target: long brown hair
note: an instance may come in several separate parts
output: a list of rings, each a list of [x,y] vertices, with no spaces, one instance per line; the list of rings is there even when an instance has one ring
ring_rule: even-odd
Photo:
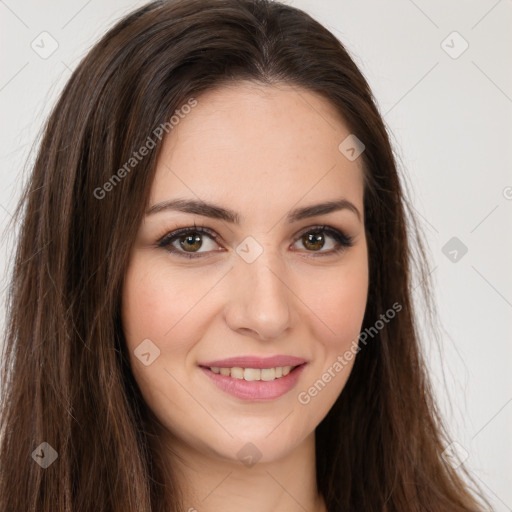
[[[8,302],[8,324],[2,359],[0,506],[1,512],[89,512],[93,510],[125,512],[182,511],[178,489],[156,446],[158,428],[138,389],[129,366],[120,319],[121,292],[128,256],[147,204],[161,142],[155,131],[162,125],[170,132],[170,116],[200,93],[223,84],[249,80],[269,85],[282,82],[326,97],[365,146],[363,157],[365,177],[364,209],[370,266],[370,285],[363,330],[369,329],[393,303],[401,304],[401,312],[379,330],[357,355],[348,383],[330,412],[316,430],[318,487],[330,512],[395,511],[464,512],[482,510],[476,496],[489,505],[479,491],[470,491],[470,476],[462,466],[457,471],[443,461],[442,452],[449,442],[433,399],[421,353],[412,297],[413,262],[417,262],[428,307],[432,307],[421,235],[406,199],[389,139],[369,86],[341,43],[324,27],[297,8],[265,0],[184,0],[152,2],[123,18],[91,49],[72,75],[47,122],[31,176],[16,213],[20,229]],[[57,459],[45,469],[36,463],[37,450],[50,450],[44,441],[56,451]],[[155,146],[134,165],[125,166],[151,135]]]

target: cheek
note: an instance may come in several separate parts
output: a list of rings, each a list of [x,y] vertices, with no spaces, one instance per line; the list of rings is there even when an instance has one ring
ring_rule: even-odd
[[[302,415],[307,415],[313,429],[327,415],[345,386],[357,357],[358,341],[365,313],[368,291],[368,276],[366,255],[364,252],[331,274],[326,273],[316,281],[316,285],[309,288],[310,292],[308,304],[311,337],[317,341],[315,345],[315,362],[299,390],[296,398]]]
[[[147,261],[142,255],[133,259],[127,271],[123,293],[122,318],[127,343],[133,348],[144,339],[148,338],[152,340],[162,349],[169,349],[172,339],[172,350],[176,352],[186,348],[188,339],[195,338],[189,321],[190,314],[198,305],[202,298],[208,290],[208,280],[198,275],[192,280],[183,278],[183,273],[178,270],[169,270],[169,266],[159,261]],[[197,314],[193,325],[200,329]]]
[[[366,245],[364,244],[344,259],[343,264],[330,272],[319,273],[309,279],[307,308],[309,317],[306,321],[309,326],[311,338],[315,340],[315,362],[299,390],[297,400],[304,414],[306,410],[314,423],[318,424],[331,408],[342,391],[349,377],[357,355],[359,337],[365,313],[368,294],[368,271]]]
[[[312,334],[314,339],[321,340],[325,351],[331,354],[344,350],[350,345],[352,341],[357,339],[361,329],[367,302],[368,290],[368,271],[365,245],[351,254],[341,266],[329,272],[320,272],[316,275],[310,275],[310,279],[304,281],[303,297],[308,297],[307,304],[311,312],[310,325],[316,330]]]
[[[133,373],[145,401],[164,424],[181,432],[184,426],[179,427],[179,417],[190,413],[191,402],[190,397],[178,383],[186,382],[189,369],[187,355],[201,337],[204,325],[208,323],[207,316],[195,314],[200,306],[199,302],[208,290],[208,285],[201,276],[196,276],[193,280],[184,278],[183,270],[169,269],[170,265],[165,260],[158,257],[150,258],[141,251],[132,258],[126,274],[122,295],[122,324]],[[147,366],[139,359],[138,353],[150,352],[150,361]],[[148,344],[145,340],[151,340],[152,344]],[[145,346],[143,351],[138,347]],[[159,350],[158,356],[155,347]]]

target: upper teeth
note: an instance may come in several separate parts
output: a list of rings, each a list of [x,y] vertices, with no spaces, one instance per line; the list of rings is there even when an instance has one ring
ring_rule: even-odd
[[[218,374],[231,377],[237,379],[243,379],[247,381],[255,381],[259,380],[266,381],[270,381],[288,375],[293,367],[294,366],[283,366],[285,367],[267,368],[261,369],[236,367],[228,368],[210,367],[210,370]]]

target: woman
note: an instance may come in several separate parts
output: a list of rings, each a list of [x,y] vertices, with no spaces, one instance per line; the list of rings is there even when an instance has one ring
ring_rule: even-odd
[[[411,241],[405,218],[407,209],[389,140],[367,83],[339,41],[332,34],[300,10],[274,2],[250,0],[188,0],[151,3],[123,19],[98,42],[74,72],[49,119],[32,175],[17,213],[23,216],[12,284],[9,331],[4,351],[0,493],[1,511],[231,511],[482,511],[475,493],[465,484],[463,465],[456,470],[442,456],[448,442],[433,401],[420,351],[411,295],[411,272],[414,242],[424,271],[420,238]]]

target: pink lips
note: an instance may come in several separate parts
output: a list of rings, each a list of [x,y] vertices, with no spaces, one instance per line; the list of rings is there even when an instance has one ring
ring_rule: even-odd
[[[267,358],[262,358],[251,356],[236,357],[220,360],[211,361],[200,363],[201,370],[222,390],[240,399],[252,401],[266,401],[278,398],[291,390],[295,385],[306,365],[306,360],[291,356],[280,355]],[[236,367],[261,369],[264,368],[285,367],[283,366],[294,366],[295,368],[287,375],[271,381],[247,381],[215,373],[210,370],[209,367],[228,368]]]

